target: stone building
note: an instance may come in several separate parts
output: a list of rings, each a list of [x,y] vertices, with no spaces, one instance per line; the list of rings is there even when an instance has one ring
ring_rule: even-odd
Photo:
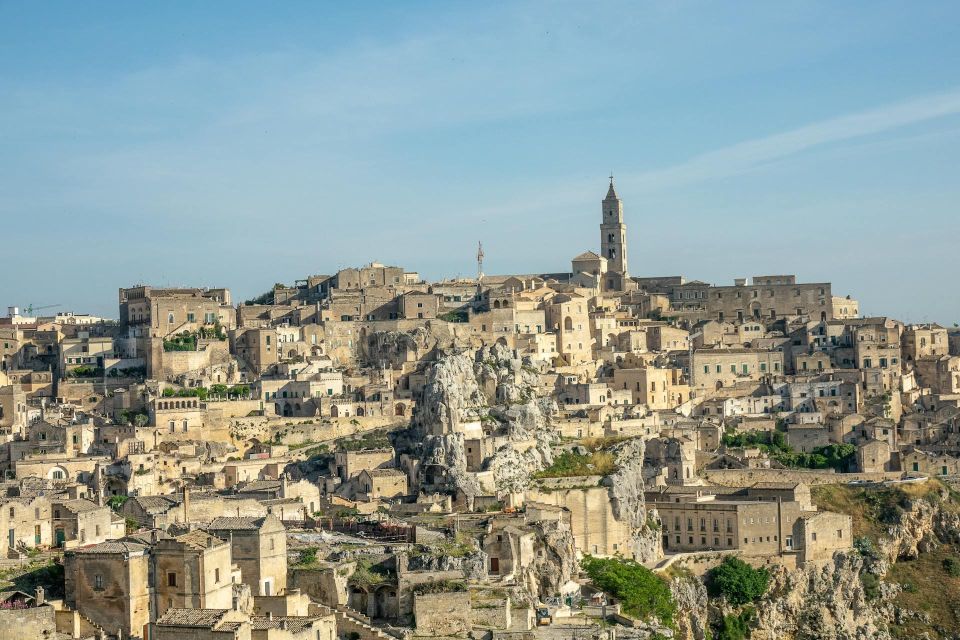
[[[201,530],[194,530],[176,537],[161,539],[154,544],[151,551],[155,581],[155,606],[154,616],[161,616],[170,608],[199,609],[226,609],[232,606],[234,577],[232,573],[231,544]]]
[[[595,476],[579,476],[559,478],[545,478],[526,491],[526,500],[559,507],[569,512],[569,518],[563,517],[569,522],[578,552],[597,556],[630,555],[631,532],[629,523],[615,517],[608,489],[599,485],[600,478]]]
[[[112,537],[112,531],[113,511],[108,507],[99,505],[89,500],[82,499],[66,500],[54,499],[51,505],[53,537],[53,543],[58,546],[62,546],[68,543],[72,543],[80,545],[101,543],[106,541]]]
[[[628,279],[627,236],[622,202],[615,191],[612,175],[607,193],[602,203],[602,219],[600,227],[601,237],[601,249],[600,254],[606,261],[606,272],[602,273],[602,290],[613,291],[621,291],[626,289]]]
[[[0,551],[0,557],[6,558],[23,550],[52,544],[51,533],[51,508],[49,499],[42,495],[32,497],[7,497],[0,500]]]
[[[261,518],[239,517],[220,517],[213,520],[207,528],[211,534],[231,543],[233,561],[240,567],[242,581],[250,585],[255,595],[271,595],[281,592],[287,585],[286,529],[281,521],[273,514]]]
[[[704,390],[718,389],[734,385],[738,382],[748,380],[755,381],[767,376],[783,375],[783,352],[754,349],[699,349],[694,351],[691,364],[691,386]]]
[[[690,399],[690,390],[685,378],[681,369],[670,368],[644,367],[642,368],[632,368],[614,369],[613,378],[609,385],[612,390],[622,389],[630,392],[632,404],[643,404],[650,410],[673,409]]]
[[[151,592],[149,546],[142,544],[123,541],[111,541],[67,551],[64,556],[65,603],[108,632],[122,634],[122,638],[142,638],[144,626],[150,621]]]
[[[398,469],[374,469],[370,470],[366,469],[360,472],[358,479],[360,490],[368,500],[387,499],[398,498],[408,494],[407,475]]]
[[[702,489],[678,488],[646,493],[647,506],[657,509],[661,523],[664,549],[674,552],[693,552],[713,550],[735,550],[747,556],[774,556],[796,553],[799,563],[827,559],[835,549],[848,549],[853,545],[851,516],[817,511],[810,499],[809,487],[801,484],[758,483],[752,487],[737,489],[712,488],[710,493]]]

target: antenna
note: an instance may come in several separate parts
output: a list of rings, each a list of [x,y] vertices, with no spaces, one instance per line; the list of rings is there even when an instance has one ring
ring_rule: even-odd
[[[478,266],[477,277],[477,281],[479,285],[482,281],[483,275],[483,262],[484,254],[482,246],[482,243],[478,241],[477,262]]]

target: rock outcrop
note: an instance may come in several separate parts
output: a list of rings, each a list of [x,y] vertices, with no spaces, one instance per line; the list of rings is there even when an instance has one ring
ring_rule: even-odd
[[[529,484],[530,474],[552,462],[551,446],[558,438],[548,423],[556,408],[551,398],[537,398],[540,372],[527,360],[516,359],[508,347],[499,344],[477,350],[443,354],[429,369],[425,385],[413,418],[413,438],[407,440],[420,452],[422,481],[429,472],[431,489],[438,490],[437,478],[442,476],[449,489],[464,496],[469,504],[476,496],[495,492],[499,495],[521,491]],[[492,450],[484,458],[481,469],[474,468],[469,471],[465,445],[465,433],[481,434]],[[482,487],[476,478],[479,470],[492,473],[492,486]]]
[[[522,581],[534,600],[559,594],[562,588],[575,574],[577,570],[576,552],[573,536],[570,529],[555,522],[549,523],[544,522],[531,525],[536,534],[534,545],[534,562],[525,569]]]
[[[809,640],[887,640],[891,638],[890,625],[912,620],[929,621],[928,613],[909,611],[893,603],[900,590],[899,584],[880,581],[894,562],[913,559],[943,543],[960,541],[960,516],[955,509],[943,508],[951,500],[946,491],[923,498],[906,498],[885,514],[892,522],[876,545],[858,545],[859,549],[835,553],[830,562],[789,571],[781,567],[772,568],[768,593],[755,604],[756,614],[751,625],[751,637],[755,640],[780,640],[785,638]],[[678,610],[678,637],[687,640],[703,640],[706,620],[718,623],[723,616],[734,611],[722,601],[708,599],[706,591],[698,581],[674,579],[671,587]],[[865,575],[877,586],[871,594],[867,591]]]

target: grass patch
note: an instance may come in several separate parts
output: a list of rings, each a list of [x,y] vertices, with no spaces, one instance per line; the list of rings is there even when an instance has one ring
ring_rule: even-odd
[[[584,455],[571,451],[564,451],[556,457],[551,465],[543,470],[533,474],[533,478],[549,478],[600,475],[608,475],[616,471],[615,456],[608,451],[595,451]]]
[[[387,431],[372,431],[360,435],[346,438],[342,438],[336,441],[337,449],[341,451],[357,451],[365,449],[379,449],[392,447],[392,444]]]
[[[960,575],[953,575],[948,567],[955,561],[959,549],[950,545],[944,545],[931,552],[921,553],[916,560],[902,560],[892,565],[885,581],[899,583],[903,589],[895,598],[896,605],[915,611],[922,611],[930,616],[930,623],[912,619],[891,627],[892,634],[898,638],[917,638],[927,634],[931,637],[954,637],[960,633]]]
[[[911,500],[924,499],[932,503],[940,502],[943,485],[937,480],[929,480],[925,482],[899,484],[891,486],[869,487],[846,485],[821,485],[811,488],[812,499],[821,510],[827,510],[850,515],[852,519],[854,538],[867,537],[875,544],[881,537],[886,537],[889,526],[896,523],[900,517],[909,506]],[[951,497],[952,508],[956,508],[956,501]]]

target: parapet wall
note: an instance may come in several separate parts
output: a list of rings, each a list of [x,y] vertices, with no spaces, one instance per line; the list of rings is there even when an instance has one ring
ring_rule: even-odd
[[[822,484],[846,484],[854,481],[875,482],[900,479],[904,476],[901,472],[851,473],[837,473],[831,470],[777,469],[724,469],[722,470],[704,470],[704,477],[709,483],[720,486],[741,487],[750,486],[758,482],[771,482],[784,483],[801,482],[811,486]]]

